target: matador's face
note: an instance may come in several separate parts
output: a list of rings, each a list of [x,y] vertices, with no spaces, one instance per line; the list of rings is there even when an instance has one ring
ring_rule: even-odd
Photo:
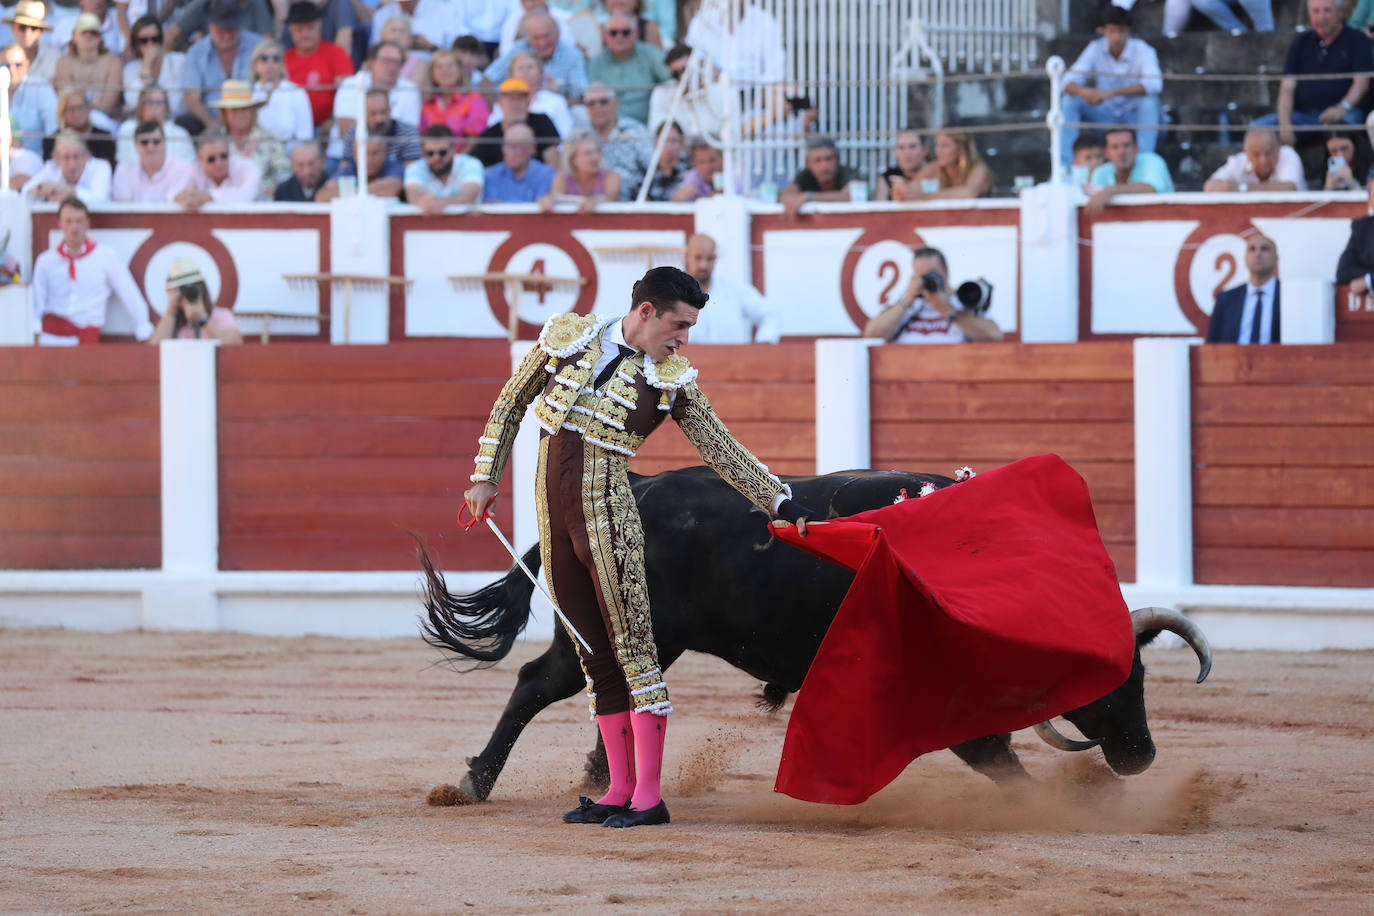
[[[643,302],[631,313],[625,327],[627,343],[645,352],[656,361],[665,360],[687,343],[690,328],[697,323],[699,309],[680,301],[672,308],[664,311],[661,315],[656,313],[651,303]]]

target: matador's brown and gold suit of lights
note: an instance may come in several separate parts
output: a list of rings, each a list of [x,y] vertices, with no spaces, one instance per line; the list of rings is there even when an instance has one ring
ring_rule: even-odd
[[[479,444],[473,481],[498,482],[506,466],[521,419],[530,404],[543,431],[538,452],[536,498],[543,564],[553,596],[571,623],[592,646],[591,653],[577,646],[594,715],[613,759],[618,732],[608,734],[607,717],[625,715],[624,739],[638,743],[643,725],[673,711],[656,652],[644,566],[644,540],[638,511],[628,479],[628,460],[666,417],[672,416],[707,464],[753,503],[772,515],[791,491],[728,432],[695,382],[697,371],[677,353],[660,361],[624,346],[620,319],[564,314],[551,319],[498,397]],[[631,752],[630,779],[633,784],[635,756],[644,777],[644,747]],[[619,348],[621,354],[612,371],[603,354]],[[608,805],[582,800],[603,818]],[[663,724],[656,720],[660,755]]]

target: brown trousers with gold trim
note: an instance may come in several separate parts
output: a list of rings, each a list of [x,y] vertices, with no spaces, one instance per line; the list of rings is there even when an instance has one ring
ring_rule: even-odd
[[[592,715],[609,715],[633,709],[667,715],[671,708],[656,656],[644,569],[643,536],[638,510],[628,483],[628,460],[623,456],[586,443],[576,432],[564,430],[553,436],[544,435],[540,442],[536,496],[541,535],[541,554],[554,597],[565,616],[593,648],[590,653],[577,644],[580,661],[587,679]]]

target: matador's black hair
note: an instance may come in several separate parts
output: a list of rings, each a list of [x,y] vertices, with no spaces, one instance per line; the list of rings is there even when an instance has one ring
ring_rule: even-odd
[[[701,288],[697,280],[683,270],[674,267],[664,266],[650,269],[633,287],[631,309],[646,301],[650,302],[659,316],[675,307],[680,302],[698,309],[704,308],[709,297]]]

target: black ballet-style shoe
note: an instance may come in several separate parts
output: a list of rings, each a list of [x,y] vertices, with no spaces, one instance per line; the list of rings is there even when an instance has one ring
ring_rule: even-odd
[[[580,796],[578,807],[563,814],[562,819],[566,823],[589,824],[601,824],[611,817],[629,811],[629,801],[622,805],[599,804],[584,796]]]
[[[640,811],[627,807],[620,812],[612,815],[604,820],[603,826],[617,828],[657,825],[670,823],[669,813],[664,801],[660,800],[655,806],[645,811]]]

